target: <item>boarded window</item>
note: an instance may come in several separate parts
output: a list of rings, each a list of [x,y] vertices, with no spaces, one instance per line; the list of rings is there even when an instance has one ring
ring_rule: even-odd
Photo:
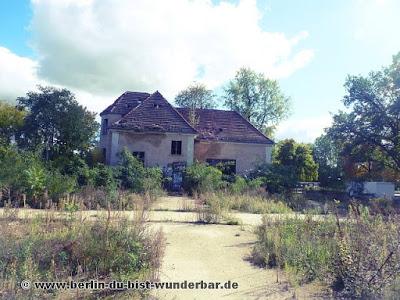
[[[107,134],[108,126],[108,119],[102,119],[101,127],[101,131],[102,135],[106,135]]]
[[[145,158],[145,152],[136,151],[131,154],[144,164]]]
[[[172,141],[171,144],[171,154],[174,155],[181,155],[182,151],[181,152],[182,145],[182,141]]]
[[[225,175],[232,175],[236,174],[236,160],[228,159],[207,159],[206,162],[210,165],[216,167]]]

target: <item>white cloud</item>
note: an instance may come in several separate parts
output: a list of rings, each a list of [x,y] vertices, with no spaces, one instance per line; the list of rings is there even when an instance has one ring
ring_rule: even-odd
[[[30,58],[19,56],[12,52],[8,49],[0,46],[0,100],[12,102],[18,97],[23,96],[29,91],[36,90],[37,85],[50,85],[58,87],[67,87],[75,94],[77,99],[82,105],[87,106],[90,111],[100,111],[105,107],[110,104],[110,96],[101,95],[88,92],[68,86],[64,86],[39,78],[37,73],[38,63]],[[118,96],[117,94],[111,96],[111,99]]]
[[[35,52],[35,59],[18,56],[0,45],[0,99],[12,100],[35,88],[37,84],[65,87],[75,93],[79,102],[93,111],[100,112],[125,90],[141,90],[151,92],[158,89],[171,101],[177,92],[195,80],[206,84],[211,88],[218,88],[234,75],[241,66],[249,67],[270,77],[279,79],[290,75],[307,64],[313,58],[313,50],[300,47],[302,41],[308,37],[308,33],[304,30],[293,36],[287,36],[282,32],[267,32],[258,25],[262,15],[255,0],[242,0],[235,4],[223,1],[215,5],[209,0],[118,0],[32,0],[33,15],[30,26],[31,38],[30,42]]]
[[[33,0],[33,18],[30,26],[33,36],[32,43],[39,57],[39,75],[59,84],[73,87],[93,93],[118,93],[124,90],[139,90],[152,91],[157,89],[170,97],[194,80],[201,81],[213,88],[220,85],[233,76],[238,68],[247,66],[274,78],[286,77],[309,62],[313,55],[313,51],[309,49],[295,50],[301,40],[307,37],[308,33],[303,31],[293,37],[287,37],[282,33],[264,31],[258,23],[262,15],[258,8],[255,0],[243,0],[236,4],[225,2],[215,4],[206,0],[153,0],[121,0],[117,2],[112,0],[57,0]]]
[[[284,121],[278,126],[276,134],[276,140],[281,140],[287,138],[293,138],[300,142],[312,142],[325,131],[323,129],[329,127],[332,123],[332,115],[323,115],[323,116],[303,118],[304,119],[291,119]]]
[[[36,72],[38,63],[28,58],[19,56],[13,53],[8,49],[0,46],[0,99],[7,100],[14,100],[16,97],[24,95],[27,91],[34,88],[37,84],[41,83],[36,76]]]

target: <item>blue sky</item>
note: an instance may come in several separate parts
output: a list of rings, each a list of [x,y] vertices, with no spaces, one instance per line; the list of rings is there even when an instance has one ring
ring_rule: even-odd
[[[0,2],[0,65],[0,98],[10,100],[38,83],[68,87],[76,93],[78,100],[93,110],[99,111],[125,89],[134,90],[149,90],[158,89],[171,100],[177,91],[194,80],[203,81],[212,88],[220,89],[241,65],[250,66],[270,77],[278,79],[284,92],[292,98],[292,115],[278,127],[276,139],[291,137],[301,141],[310,142],[330,123],[330,115],[342,107],[340,101],[344,94],[343,84],[347,74],[365,74],[384,65],[390,64],[392,55],[400,51],[400,39],[398,33],[400,26],[400,0],[340,0],[332,1],[308,0],[296,1],[284,0],[223,2],[219,1],[172,1],[165,5],[166,1],[153,1],[65,0],[53,2],[46,0],[27,1],[23,0],[4,1]]]

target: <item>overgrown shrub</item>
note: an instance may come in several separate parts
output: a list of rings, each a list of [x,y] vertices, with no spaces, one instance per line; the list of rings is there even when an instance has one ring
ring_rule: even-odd
[[[48,193],[49,197],[56,201],[58,203],[59,198],[66,194],[72,193],[76,189],[77,181],[76,183],[76,178],[71,176],[63,175],[57,170],[53,170],[49,172],[48,173],[46,182],[46,186],[48,190]]]
[[[126,189],[136,193],[143,193],[143,192],[152,194],[152,193],[161,191],[162,179],[162,171],[158,168],[145,168],[142,162],[135,157],[125,148],[120,154],[120,161],[118,166],[116,169],[116,176],[120,183],[120,186],[124,189]]]
[[[299,283],[321,280],[331,285],[338,297],[366,299],[379,298],[388,291],[394,293],[393,284],[399,279],[400,265],[400,224],[399,219],[389,218],[385,220],[380,216],[371,216],[366,208],[353,206],[349,217],[343,221],[332,217],[313,220],[311,216],[304,218],[288,218],[273,220],[265,216],[262,225],[258,228],[257,233],[259,240],[253,250],[252,258],[255,263],[266,266],[284,268],[294,274]]]
[[[115,176],[113,168],[100,163],[96,165],[91,169],[90,170],[90,178],[89,183],[93,186],[98,188],[102,188],[108,192],[111,192],[116,190],[118,185]]]
[[[249,179],[245,179],[244,177],[240,176],[235,176],[235,177],[234,181],[230,184],[228,186],[229,191],[234,194],[241,194],[247,192],[253,191],[259,189],[263,183],[262,179],[261,178]]]
[[[271,193],[285,193],[289,192],[296,187],[297,181],[297,176],[294,168],[287,166],[280,165],[276,164],[261,164],[254,169],[249,175],[249,177],[255,179],[257,178],[262,181],[262,184],[266,186],[267,191]]]
[[[192,195],[196,193],[201,194],[208,192],[212,192],[217,190],[221,188],[223,183],[222,180],[222,172],[216,168],[203,163],[198,163],[198,162],[186,168],[184,176],[184,180],[183,184],[186,191]]]
[[[338,223],[336,235],[336,239],[338,250],[335,257],[335,266],[334,270],[336,277],[335,286],[340,290],[340,294],[346,297],[367,298],[378,298],[399,278],[400,270],[400,221],[397,217],[384,220],[381,215],[373,216],[370,215],[367,208],[361,207],[353,207],[350,211],[350,222],[342,223]]]
[[[116,221],[108,219],[100,220],[94,223],[83,222],[73,219],[48,223],[40,219],[11,222],[1,220],[0,232],[0,279],[1,283],[0,294],[6,298],[29,298],[34,299],[43,297],[50,294],[54,296],[63,291],[56,291],[36,290],[24,291],[17,285],[21,280],[42,281],[69,281],[71,276],[75,281],[95,279],[107,281],[112,279],[119,280],[154,280],[157,276],[163,252],[164,242],[161,232],[151,233],[141,219],[131,222],[120,219]],[[73,294],[67,297],[60,298],[75,298]],[[94,290],[95,294],[103,292]]]
[[[335,228],[335,224],[334,220],[320,222],[314,221],[309,217],[305,219],[296,218],[272,219],[267,216],[263,216],[263,226],[258,227],[257,234],[260,241],[253,250],[253,256],[259,265],[272,267],[289,268],[293,273],[298,282],[302,283],[312,281],[316,279],[323,280],[329,270],[333,265],[332,257],[336,249],[333,239]]]

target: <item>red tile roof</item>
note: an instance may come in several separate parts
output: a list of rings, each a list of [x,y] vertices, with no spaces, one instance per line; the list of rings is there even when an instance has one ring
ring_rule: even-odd
[[[219,110],[213,109],[196,109],[196,116],[199,123],[195,126],[191,125],[189,119],[189,108],[175,108],[157,91],[152,94],[137,92],[126,92],[119,97],[115,102],[104,110],[100,115],[111,114],[120,114],[122,119],[110,125],[110,128],[124,129],[142,132],[169,132],[197,134],[197,140],[234,142],[264,144],[273,144],[273,141],[268,138],[238,113],[234,111]]]
[[[266,144],[273,144],[273,141],[269,139],[238,113],[234,111],[219,110],[213,109],[196,109],[196,118],[198,119],[198,123],[195,127],[199,134],[197,138],[198,140],[221,141],[232,142]],[[185,119],[189,120],[189,108],[177,108],[177,109]]]
[[[129,112],[118,121],[111,125],[111,128],[126,129],[142,132],[150,131],[155,132],[165,132],[186,133],[197,134],[197,132],[175,109],[158,91],[156,91]]]

